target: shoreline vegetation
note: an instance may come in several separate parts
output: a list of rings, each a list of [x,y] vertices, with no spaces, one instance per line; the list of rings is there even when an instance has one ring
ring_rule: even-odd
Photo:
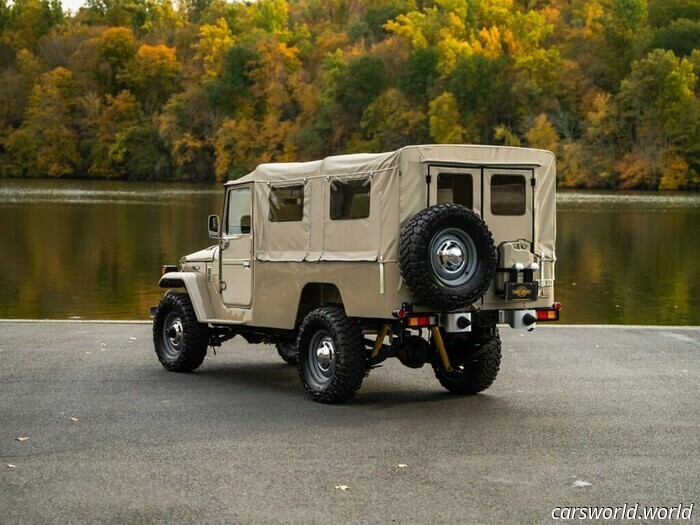
[[[90,0],[75,13],[65,11],[59,0],[0,0],[0,177],[214,182],[237,178],[263,162],[305,161],[341,153],[386,151],[417,143],[472,143],[535,147],[552,150],[557,156],[560,188],[698,190],[700,184],[700,0],[260,0],[253,2],[214,0]]]

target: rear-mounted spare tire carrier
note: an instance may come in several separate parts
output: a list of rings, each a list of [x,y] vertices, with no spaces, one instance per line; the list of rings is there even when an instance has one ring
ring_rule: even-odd
[[[489,287],[495,275],[497,264],[497,256],[492,234],[481,217],[464,206],[453,204],[442,204],[423,209],[412,218],[402,230],[399,242],[399,266],[404,282],[420,304],[443,310],[450,310],[471,305],[482,297]]]

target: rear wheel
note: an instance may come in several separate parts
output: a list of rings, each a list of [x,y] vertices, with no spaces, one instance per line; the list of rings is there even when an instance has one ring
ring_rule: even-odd
[[[501,353],[501,343],[497,328],[494,333],[477,336],[469,333],[443,334],[444,342],[452,370],[446,370],[433,341],[430,342],[433,349],[433,359],[432,364],[436,377],[444,388],[451,393],[465,395],[475,394],[487,389],[495,380],[500,369]]]
[[[297,342],[298,352],[298,373],[307,394],[312,400],[325,403],[339,403],[352,398],[360,387],[366,371],[368,355],[364,345],[362,330],[358,321],[347,317],[342,307],[321,307],[308,314],[301,325]]]
[[[190,298],[186,293],[168,292],[161,301],[155,314],[153,328],[153,338],[156,353],[160,362],[167,370],[179,372],[189,372],[199,367],[202,363],[206,355],[209,336],[208,326],[198,322]]]

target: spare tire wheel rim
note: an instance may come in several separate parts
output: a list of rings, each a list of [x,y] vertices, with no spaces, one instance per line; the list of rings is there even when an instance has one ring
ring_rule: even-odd
[[[468,282],[476,273],[478,259],[476,245],[468,234],[461,229],[452,227],[442,230],[436,234],[430,244],[429,251],[430,262],[434,273],[439,282],[448,286],[459,286]]]

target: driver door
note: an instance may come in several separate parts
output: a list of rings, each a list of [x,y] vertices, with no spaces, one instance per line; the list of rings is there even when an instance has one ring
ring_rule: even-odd
[[[241,186],[229,190],[226,201],[225,226],[221,242],[221,294],[223,302],[228,306],[247,308],[251,307],[253,275],[253,267],[252,248],[253,244],[252,219],[252,186]]]

